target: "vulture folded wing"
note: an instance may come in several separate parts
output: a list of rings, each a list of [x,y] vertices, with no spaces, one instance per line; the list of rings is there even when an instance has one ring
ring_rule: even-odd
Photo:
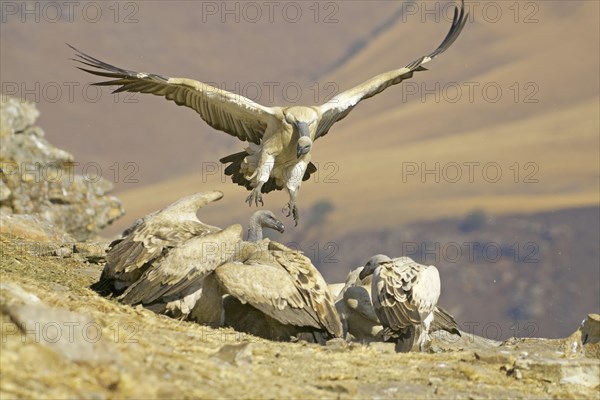
[[[463,28],[467,20],[468,14],[465,14],[464,0],[462,0],[461,9],[455,8],[454,17],[451,27],[447,35],[438,48],[431,53],[414,61],[402,68],[378,75],[349,90],[343,92],[335,96],[328,102],[320,107],[322,115],[315,137],[316,139],[327,134],[329,130],[334,124],[347,116],[360,101],[367,99],[381,92],[390,86],[398,84],[403,81],[412,77],[414,72],[427,70],[422,66],[429,62],[437,56],[442,53],[456,40]]]
[[[341,337],[343,333],[341,323],[335,307],[335,303],[327,284],[319,272],[309,259],[300,252],[291,249],[277,242],[271,241],[269,244],[269,249],[276,262],[287,271],[292,278],[295,285],[307,304],[313,309],[323,329],[327,330],[331,334],[337,337]]]
[[[88,55],[69,45],[75,51],[78,58],[73,60],[98,70],[77,67],[82,70],[92,74],[113,79],[108,81],[98,82],[93,85],[106,86],[121,86],[113,92],[131,92],[148,93],[163,97],[176,103],[194,109],[211,127],[225,132],[242,140],[259,144],[269,122],[275,117],[280,117],[278,109],[265,107],[252,101],[245,97],[212,86],[195,80],[183,78],[171,78],[155,74],[142,73],[123,69],[106,63]]]
[[[206,205],[222,198],[224,193],[217,191],[210,191],[187,196],[163,209],[138,220],[124,232],[124,237],[111,243],[106,259],[108,268],[105,268],[108,278],[117,277],[123,273],[132,273],[160,256],[165,248],[176,246],[195,236],[199,236],[218,231],[218,228],[203,223],[197,219],[196,212]]]
[[[405,264],[402,268],[396,268],[393,261],[382,264],[379,274],[374,274],[374,288],[377,287],[377,300],[375,304],[376,312],[384,326],[388,327],[393,331],[397,331],[413,325],[417,325],[421,323],[421,314],[419,308],[413,301],[413,289],[419,278],[420,272],[426,267],[416,263]]]
[[[244,304],[248,303],[265,314],[283,324],[288,325],[313,327],[317,329],[321,328],[319,321],[310,307],[304,300],[292,281],[291,277],[282,269],[277,266],[263,264],[231,262],[221,265],[215,272],[215,276],[225,292],[233,296]]]
[[[179,297],[183,297],[198,289],[202,286],[202,280],[217,267],[231,258],[235,252],[236,245],[242,238],[242,227],[238,225],[233,225],[221,231],[190,239],[181,246],[171,250],[166,257],[150,267],[143,275],[120,296],[119,300],[125,304],[147,304],[166,299],[170,300]]]
[[[458,324],[455,319],[451,314],[441,307],[436,306],[433,312],[434,314],[433,320],[431,324],[430,331],[433,332],[443,330],[456,335],[462,336]]]

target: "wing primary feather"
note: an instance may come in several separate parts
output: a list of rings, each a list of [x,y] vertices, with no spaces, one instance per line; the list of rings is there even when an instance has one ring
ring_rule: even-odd
[[[327,134],[333,125],[347,116],[354,108],[358,103],[380,93],[387,88],[412,77],[414,72],[428,70],[421,65],[430,61],[448,49],[454,42],[460,34],[467,20],[469,14],[465,12],[464,0],[462,0],[460,10],[456,6],[454,9],[454,16],[450,29],[439,46],[432,52],[425,56],[421,57],[402,68],[384,73],[376,76],[352,88],[337,95],[328,102],[320,106],[322,117],[318,127],[315,140]]]

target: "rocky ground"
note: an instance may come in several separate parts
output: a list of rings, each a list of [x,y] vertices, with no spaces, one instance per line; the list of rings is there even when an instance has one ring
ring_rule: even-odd
[[[214,330],[194,323],[178,321],[138,308],[132,308],[99,296],[87,287],[99,277],[101,255],[94,251],[103,245],[53,246],[53,241],[34,241],[5,232],[0,237],[2,252],[0,293],[2,326],[0,394],[2,398],[343,398],[598,398],[600,381],[600,351],[598,343],[582,346],[580,329],[566,339],[515,339],[500,343],[469,335],[436,337],[432,353],[395,354],[392,344],[380,343],[366,345],[333,340],[325,346],[303,343],[274,343],[227,329]]]
[[[305,343],[275,343],[227,329],[214,329],[157,315],[144,309],[129,307],[99,296],[88,288],[100,276],[107,242],[97,237],[98,230],[123,213],[118,199],[108,195],[110,188],[105,182],[91,182],[65,174],[73,160],[71,155],[51,146],[34,123],[38,113],[31,105],[9,99],[1,104],[2,171],[0,183],[0,316],[1,320],[0,398],[310,398],[600,398],[600,316],[591,314],[583,328],[573,327],[574,334],[564,339],[513,339],[500,343],[464,333],[463,337],[445,335],[436,336],[430,353],[395,354],[393,344],[377,343],[367,345],[335,339],[322,346]],[[53,165],[51,180],[48,175],[48,165]],[[588,342],[582,345],[582,333]]]

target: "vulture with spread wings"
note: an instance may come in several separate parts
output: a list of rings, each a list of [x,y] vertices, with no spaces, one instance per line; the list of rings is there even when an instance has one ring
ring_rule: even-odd
[[[229,92],[192,79],[170,77],[121,69],[90,56],[69,45],[76,53],[76,61],[96,69],[78,68],[95,75],[112,79],[94,84],[102,86],[119,86],[114,92],[137,92],[157,95],[193,109],[213,128],[227,133],[250,144],[244,151],[224,157],[220,161],[227,165],[225,174],[231,176],[233,182],[245,187],[252,192],[245,200],[249,204],[263,205],[262,194],[275,190],[287,190],[290,199],[282,211],[288,216],[292,215],[297,226],[299,216],[296,201],[301,183],[317,170],[311,162],[311,148],[314,141],[326,135],[333,125],[347,116],[359,102],[380,93],[387,88],[413,76],[414,72],[427,70],[422,66],[442,53],[456,40],[467,20],[463,0],[460,9],[455,8],[453,21],[448,34],[437,49],[401,68],[378,75],[351,89],[338,94],[325,104],[312,106],[266,107],[240,95]]]

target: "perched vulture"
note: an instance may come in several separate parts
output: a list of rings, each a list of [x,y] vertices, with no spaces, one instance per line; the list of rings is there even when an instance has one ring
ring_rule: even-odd
[[[383,327],[374,309],[372,301],[372,275],[368,275],[364,279],[360,279],[359,275],[365,267],[359,267],[348,274],[344,287],[336,299],[336,308],[340,316],[344,330],[347,339],[355,339],[362,342],[368,342],[372,341],[383,340]],[[442,330],[460,336],[461,334],[456,321],[447,311],[437,305],[433,312],[433,320],[430,327],[430,332]]]
[[[215,270],[215,278],[225,293],[230,294],[225,303],[225,325],[230,326],[237,330],[272,340],[286,341],[296,339],[321,342],[328,337],[342,337],[342,327],[335,308],[334,300],[324,279],[308,258],[301,253],[274,241],[269,241],[266,250],[251,251],[244,260],[238,260],[224,264]]]
[[[244,151],[224,157],[220,161],[228,165],[225,170],[226,174],[232,177],[232,181],[252,191],[245,201],[249,204],[263,204],[262,193],[286,189],[290,198],[283,211],[288,216],[292,215],[297,226],[299,216],[296,201],[302,181],[307,180],[317,169],[311,162],[311,148],[314,141],[326,135],[335,123],[346,117],[360,101],[367,99],[400,82],[413,76],[414,72],[427,70],[422,66],[442,53],[457,39],[467,20],[463,0],[460,9],[455,7],[454,18],[448,34],[439,46],[432,52],[415,60],[404,67],[380,74],[354,87],[335,96],[325,104],[312,106],[266,107],[240,95],[229,92],[192,79],[169,77],[156,74],[137,72],[116,67],[86,54],[70,46],[76,53],[77,61],[95,69],[79,68],[87,72],[111,79],[94,84],[105,86],[119,86],[114,92],[137,92],[154,94],[195,110],[205,122],[215,129],[225,132],[249,144]]]
[[[372,275],[371,296],[375,312],[384,327],[383,336],[384,341],[392,338],[396,339],[396,351],[401,352],[408,352],[412,347],[418,329],[419,333],[417,343],[420,350],[424,351],[430,340],[429,334],[441,288],[440,279],[437,267],[418,264],[408,257],[392,259],[384,255],[376,255],[371,258],[359,275],[360,280]]]
[[[207,204],[223,198],[223,193],[219,191],[211,191],[198,193],[185,197],[162,209],[137,220],[122,233],[122,237],[110,243],[106,258],[106,264],[98,282],[92,285],[92,289],[103,295],[121,293],[141,276],[153,261],[160,257],[169,249],[177,246],[189,239],[196,236],[201,236],[218,231],[219,228],[201,222],[196,215],[197,211]]]
[[[242,239],[242,227],[236,224],[225,229],[192,238],[170,250],[168,254],[150,266],[141,277],[126,290],[119,298],[122,303],[133,305],[140,304],[153,311],[166,314],[177,318],[185,318],[189,315],[201,323],[213,326],[220,326],[222,322],[221,292],[212,284],[212,274],[217,267],[233,258],[239,252]],[[250,231],[249,235],[256,238],[262,237],[262,227],[268,227],[283,233],[284,226],[270,211],[260,210],[253,214],[249,222]]]

